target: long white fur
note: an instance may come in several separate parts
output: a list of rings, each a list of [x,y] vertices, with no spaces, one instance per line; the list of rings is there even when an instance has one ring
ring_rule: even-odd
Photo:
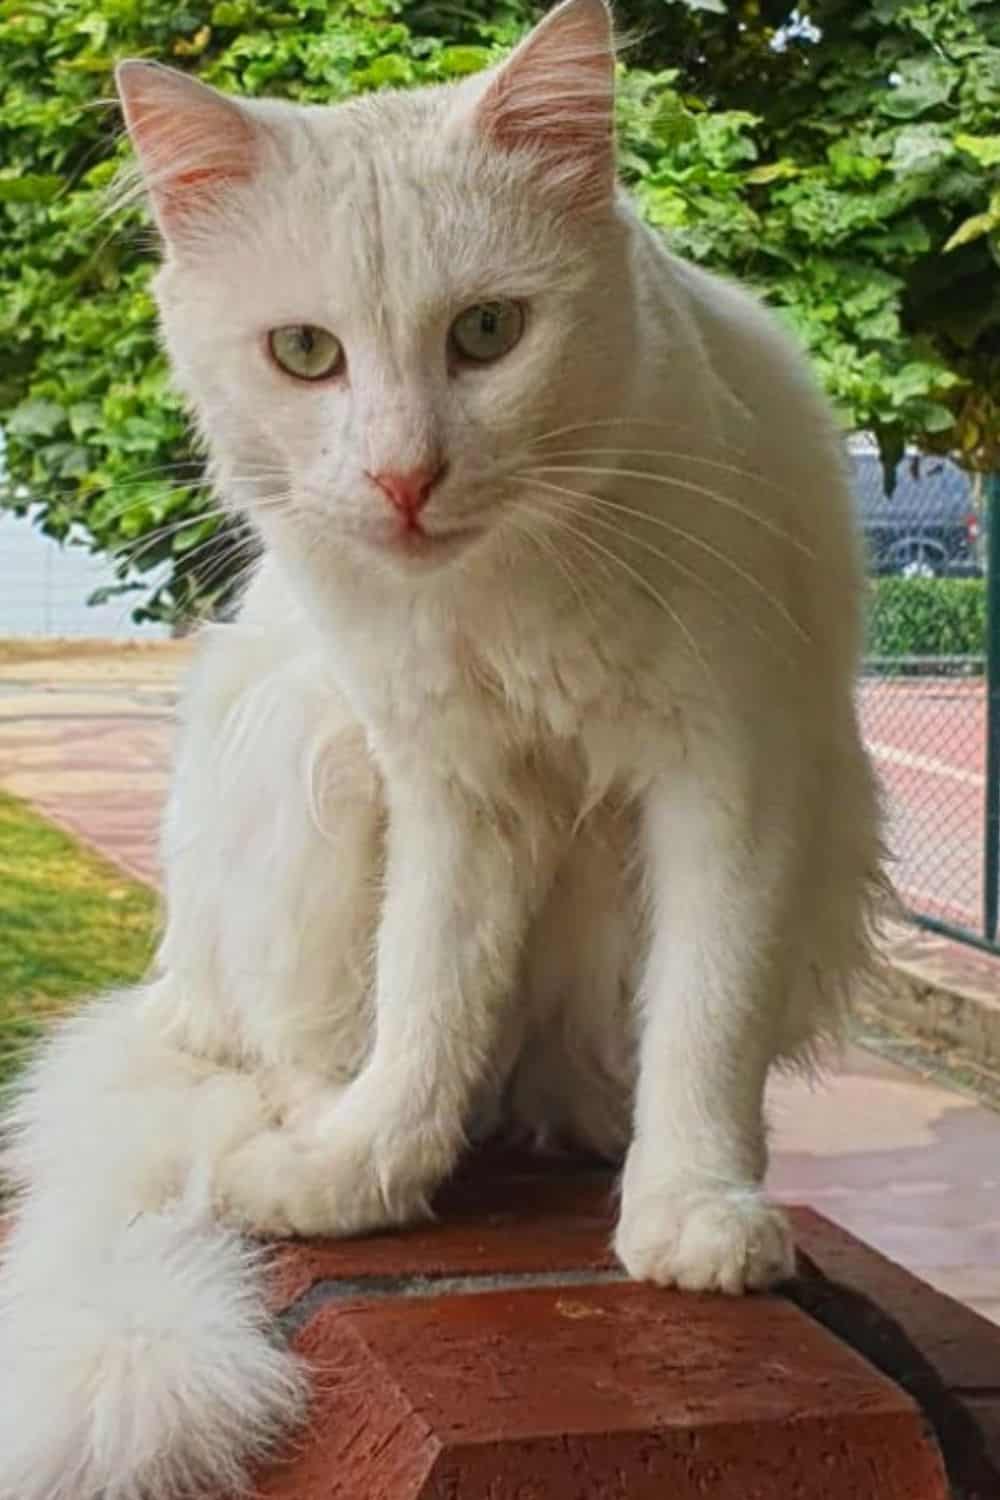
[[[790,1266],[787,1226],[760,1194],[766,1156],[761,1094],[772,1061],[808,1057],[865,965],[879,859],[876,799],[854,712],[860,569],[836,433],[800,357],[751,296],[670,256],[610,184],[612,43],[601,0],[567,0],[501,70],[455,87],[383,95],[328,110],[227,102],[164,71],[128,64],[120,84],[166,246],[156,294],[174,370],[208,444],[220,495],[256,522],[266,555],[236,624],[207,631],[191,681],[164,840],[168,920],[155,974],[143,988],[95,1003],[54,1037],[24,1084],[9,1121],[6,1165],[20,1199],[0,1278],[0,1500],[157,1500],[196,1487],[233,1486],[303,1410],[304,1376],[267,1321],[257,1265],[236,1233],[355,1233],[419,1215],[470,1137],[499,1128],[627,1156],[616,1248],[630,1273],[667,1284],[734,1291],[766,1285]],[[449,465],[424,518],[451,548],[416,559],[393,545],[398,520],[368,475],[443,458]],[[448,324],[467,305],[499,296],[527,305],[523,340],[495,365],[466,369],[446,358]],[[266,358],[266,330],[303,321],[332,329],[347,351],[347,375],[314,386],[293,381]]]

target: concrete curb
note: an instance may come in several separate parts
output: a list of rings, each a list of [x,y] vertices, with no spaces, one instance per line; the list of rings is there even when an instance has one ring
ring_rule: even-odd
[[[902,1059],[912,1050],[918,1067],[922,1056],[925,1070],[945,1074],[953,1081],[1000,1106],[1000,959],[912,925],[892,924],[884,942],[885,975],[878,992],[864,996],[858,1010],[859,1026],[855,1039]]]

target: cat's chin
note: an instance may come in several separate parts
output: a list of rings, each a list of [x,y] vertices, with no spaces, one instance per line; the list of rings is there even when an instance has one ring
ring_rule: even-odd
[[[443,532],[395,529],[391,532],[365,533],[363,540],[367,548],[386,560],[405,570],[438,568],[465,552],[483,536],[486,528],[481,525],[469,525]]]

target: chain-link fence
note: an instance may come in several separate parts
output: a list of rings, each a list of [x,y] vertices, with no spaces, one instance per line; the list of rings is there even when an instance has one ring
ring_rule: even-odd
[[[864,732],[885,792],[894,880],[906,907],[923,923],[987,947],[997,947],[998,860],[1000,841],[1000,651],[989,639],[1000,630],[1000,604],[989,596],[1000,594],[1000,524],[989,525],[989,515],[1000,516],[998,480],[970,475],[949,459],[907,454],[898,467],[890,495],[875,447],[858,441],[851,450],[854,487],[869,558],[871,601],[868,653],[859,690]]]

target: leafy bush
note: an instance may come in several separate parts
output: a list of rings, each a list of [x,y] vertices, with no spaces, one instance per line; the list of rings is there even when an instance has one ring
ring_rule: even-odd
[[[981,465],[1000,467],[1000,138],[1000,4],[989,0],[811,0],[788,30],[786,0],[618,0],[619,18],[640,32],[621,78],[620,128],[622,167],[650,221],[667,232],[684,254],[754,282],[804,338],[846,425],[876,429],[890,458],[906,439],[964,450]],[[202,468],[158,350],[149,287],[152,250],[137,212],[114,229],[99,217],[102,193],[125,151],[111,94],[111,67],[124,55],[145,55],[188,68],[228,91],[331,102],[373,88],[453,78],[486,65],[545,8],[529,0],[205,0],[0,0],[0,406],[6,437],[7,505],[36,504],[43,529],[59,537],[81,526],[95,548],[114,553],[131,583],[165,563],[170,582],[142,600],[142,611],[174,619],[225,591],[237,550],[201,484]]]
[[[962,579],[882,577],[871,581],[871,605],[868,652],[875,657],[926,656],[982,656],[985,650],[987,601],[985,580],[981,578]]]

